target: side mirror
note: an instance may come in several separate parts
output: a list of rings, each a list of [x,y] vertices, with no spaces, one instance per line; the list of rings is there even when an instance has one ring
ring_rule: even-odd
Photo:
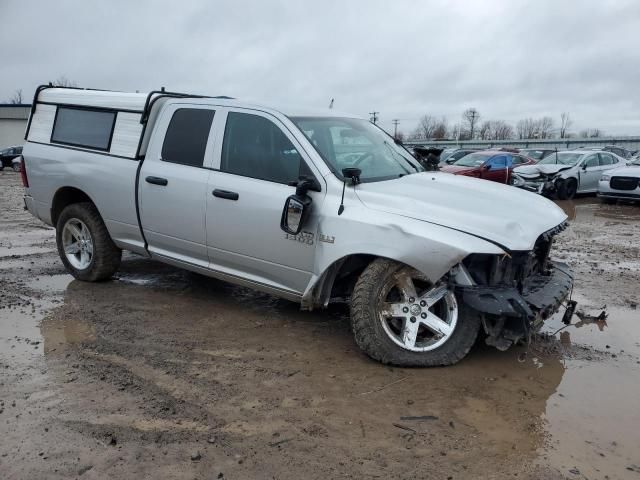
[[[587,165],[585,162],[582,166],[582,170],[585,171],[587,170]]]
[[[487,171],[488,171],[492,170],[492,166],[491,164],[488,164],[484,165],[483,169]]]
[[[282,212],[280,228],[285,232],[292,235],[298,235],[302,229],[310,213],[312,200],[307,194],[310,187],[314,186],[314,182],[306,178],[301,178],[296,187],[296,194],[292,195],[287,198]]]

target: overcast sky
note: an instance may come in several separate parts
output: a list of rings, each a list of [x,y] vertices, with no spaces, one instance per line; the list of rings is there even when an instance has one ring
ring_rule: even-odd
[[[0,101],[6,100],[20,87],[29,102],[36,86],[64,75],[84,87],[146,91],[164,86],[171,90],[226,95],[268,104],[299,104],[325,108],[334,97],[336,109],[366,116],[373,110],[380,112],[380,125],[392,131],[391,119],[398,118],[400,131],[411,132],[422,114],[447,117],[450,123],[459,122],[463,109],[476,107],[484,120],[501,119],[514,123],[522,117],[551,115],[558,125],[561,111],[571,112],[574,133],[583,128],[601,128],[608,134],[640,135],[640,0],[568,1],[374,1],[318,0],[312,1],[242,0],[220,1],[48,1],[0,0]]]

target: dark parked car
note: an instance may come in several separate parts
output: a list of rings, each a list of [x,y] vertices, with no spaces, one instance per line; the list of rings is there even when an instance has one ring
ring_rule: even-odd
[[[442,166],[441,171],[452,173],[458,175],[464,175],[509,184],[511,179],[511,175],[514,167],[535,164],[535,160],[525,156],[508,152],[496,150],[485,150],[472,153],[463,157],[452,165]]]
[[[11,167],[15,170],[20,172],[21,158],[23,146],[13,146],[0,151],[0,171],[5,167]]]
[[[440,163],[444,165],[445,164],[450,165],[454,163],[458,160],[467,155],[474,152],[479,151],[476,149],[456,149],[448,152],[445,150],[440,156]]]
[[[519,153],[537,161],[542,159],[553,153],[555,153],[556,149],[548,149],[532,148],[527,149],[519,149]]]

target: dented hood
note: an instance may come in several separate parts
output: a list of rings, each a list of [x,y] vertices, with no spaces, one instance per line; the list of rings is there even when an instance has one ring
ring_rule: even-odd
[[[529,176],[539,176],[541,173],[547,175],[554,174],[567,169],[573,168],[572,166],[563,164],[536,164],[532,165],[527,165],[515,168],[513,172],[520,175]]]
[[[366,207],[451,228],[488,240],[510,250],[531,250],[541,234],[563,222],[567,217],[563,210],[546,198],[514,187],[493,182],[439,172],[425,172],[406,176],[393,180],[360,184],[356,188],[357,195]]]

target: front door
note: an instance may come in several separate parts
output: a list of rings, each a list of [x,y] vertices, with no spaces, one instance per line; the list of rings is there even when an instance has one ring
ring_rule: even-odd
[[[140,173],[139,184],[139,198],[141,222],[148,248],[152,255],[160,255],[205,267],[209,266],[206,245],[205,215],[207,186],[210,170],[204,168],[206,159],[210,159],[213,142],[210,133],[215,112],[209,107],[188,104],[168,106],[156,124],[156,131],[148,150]]]
[[[281,214],[287,197],[295,193],[295,187],[288,184],[298,180],[301,175],[317,179],[321,178],[303,157],[297,141],[285,130],[279,120],[267,114],[251,110],[230,109],[227,114],[222,146],[216,154],[220,164],[210,177],[207,199],[206,228],[209,258],[213,269],[295,294],[303,293],[312,275],[317,238],[318,212],[324,197],[324,192],[308,192],[312,199],[311,215],[302,233],[297,236],[288,235],[280,229]]]
[[[600,169],[598,154],[594,153],[586,157],[583,162],[583,169],[579,170],[580,174],[580,179],[579,192],[585,192],[596,191],[601,174],[601,167]]]
[[[493,181],[505,184],[509,182],[510,168],[509,170],[510,162],[510,157],[507,155],[497,155],[488,160],[485,166],[486,168],[482,170],[482,178]]]

